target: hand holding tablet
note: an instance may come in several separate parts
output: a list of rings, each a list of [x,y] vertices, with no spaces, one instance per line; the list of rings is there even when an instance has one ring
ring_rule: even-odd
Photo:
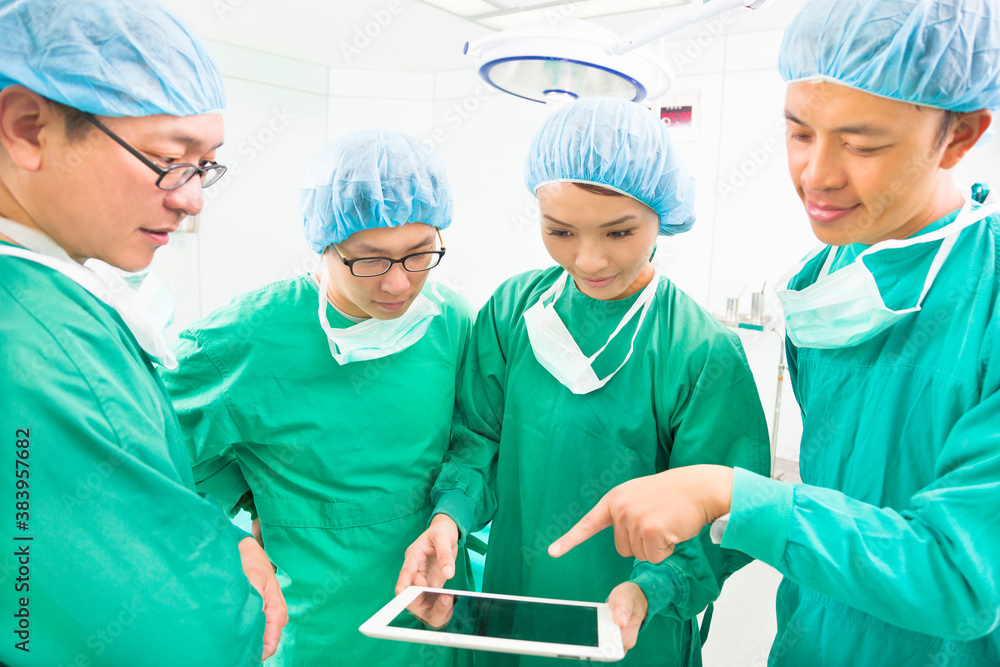
[[[454,576],[456,555],[458,548],[459,531],[454,521],[445,514],[437,514],[433,518],[428,528],[407,548],[403,565],[395,589],[397,595],[410,586],[423,586],[437,588],[444,586],[446,582]]]
[[[606,603],[579,602],[449,590],[412,586],[402,592],[361,626],[359,631],[371,637],[500,652],[611,662],[624,658],[621,634]]]

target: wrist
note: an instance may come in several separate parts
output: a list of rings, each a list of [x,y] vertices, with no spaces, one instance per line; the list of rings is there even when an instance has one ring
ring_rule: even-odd
[[[444,513],[438,513],[433,516],[429,525],[430,528],[435,528],[443,526],[453,529],[458,533],[458,527],[456,522],[448,515]]]
[[[708,519],[706,523],[710,523],[729,513],[731,509],[734,473],[732,468],[724,466],[713,465],[712,475],[711,494]]]

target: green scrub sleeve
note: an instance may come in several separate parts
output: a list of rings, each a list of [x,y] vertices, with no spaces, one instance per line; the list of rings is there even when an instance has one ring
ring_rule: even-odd
[[[437,493],[433,499],[434,514],[444,514],[450,517],[457,525],[459,532],[459,546],[463,546],[466,535],[473,531],[469,529],[475,524],[476,510],[476,502],[462,491],[455,489]]]
[[[257,517],[252,494],[241,468],[231,452],[224,456],[217,457],[195,465],[192,471],[199,492],[212,498],[232,519],[244,509],[250,512],[252,520]],[[242,488],[243,492],[235,502],[231,501]],[[218,500],[225,497],[225,502]]]
[[[467,533],[478,531],[491,521],[496,510],[496,472],[504,405],[504,376],[506,365],[506,355],[501,342],[507,340],[506,325],[498,319],[495,299],[491,299],[482,309],[476,319],[461,375],[456,386],[456,407],[449,450],[439,470],[432,492],[436,513],[447,513],[458,524],[463,538]]]
[[[669,469],[702,464],[746,467],[766,476],[770,471],[770,442],[755,383],[738,338],[727,332],[705,338],[711,341],[707,354],[689,357],[682,372],[688,377],[688,382],[664,381],[664,388],[672,387],[675,393],[665,392],[663,409],[673,405],[667,424],[669,431],[660,438],[670,443]],[[637,564],[630,578],[644,590],[649,606],[648,615],[663,614],[682,621],[693,618],[719,597],[724,580],[751,560],[747,555],[712,544],[710,527],[706,526],[698,536],[678,545],[672,555],[659,565]],[[685,387],[692,388],[685,397]]]
[[[730,518],[723,535],[722,547],[739,550],[757,559],[772,565],[780,561],[786,548],[793,507],[794,489],[792,485],[764,477],[736,467],[734,474]]]
[[[967,641],[987,635],[1000,620],[1000,523],[997,519],[1000,491],[1000,359],[987,360],[982,400],[955,423],[937,460],[938,477],[911,497],[909,507],[900,511],[866,504],[834,490],[799,484],[792,489],[739,472],[734,482],[732,515],[723,538],[723,546],[740,549],[769,563],[794,582],[906,629],[958,641]]]
[[[245,441],[227,394],[227,379],[221,356],[215,355],[197,330],[192,329],[182,332],[176,347],[178,367],[171,371],[161,370],[161,376],[168,390],[182,428],[185,446],[190,456],[196,485],[199,491],[211,495],[231,517],[239,512],[239,501],[250,489],[233,451],[233,444]]]

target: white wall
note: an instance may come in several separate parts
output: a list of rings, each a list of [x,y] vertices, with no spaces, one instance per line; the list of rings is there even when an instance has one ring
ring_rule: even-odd
[[[537,205],[522,183],[523,162],[532,134],[550,111],[547,107],[498,93],[477,79],[470,64],[450,53],[484,30],[410,0],[401,0],[394,21],[355,58],[345,58],[344,46],[384,3],[327,3],[313,19],[337,26],[327,44],[280,44],[260,26],[270,20],[283,22],[277,33],[289,30],[288,20],[303,25],[303,40],[319,38],[308,17],[257,13],[252,4],[223,0],[233,10],[220,13],[192,0],[172,0],[168,3],[206,35],[227,85],[226,144],[218,153],[232,173],[206,193],[208,199],[196,233],[176,234],[153,266],[179,297],[174,332],[244,291],[315,268],[317,261],[301,238],[297,191],[306,164],[324,144],[349,130],[382,126],[400,129],[436,147],[444,157],[455,194],[455,222],[443,235],[449,254],[434,276],[464,293],[475,306],[484,303],[500,281],[515,273],[552,264],[540,241]],[[759,12],[728,15],[649,45],[676,70],[671,96],[697,97],[697,138],[679,143],[697,176],[698,223],[690,233],[660,240],[656,260],[670,278],[710,311],[722,312],[726,297],[741,296],[741,310],[748,312],[750,294],[766,283],[772,291],[779,276],[816,243],[786,174],[783,111],[785,85],[774,69],[782,33],[803,0],[782,0]],[[740,331],[758,386],[769,426],[773,427],[780,334]],[[975,150],[955,172],[960,183],[986,179],[1000,189],[1000,140]],[[802,421],[788,382],[784,383],[777,456],[797,460]],[[622,34],[659,14],[640,12],[601,19],[601,24]],[[414,54],[414,31],[423,35],[432,57]],[[770,313],[780,321],[773,293],[769,300]],[[281,51],[316,61],[273,55]]]

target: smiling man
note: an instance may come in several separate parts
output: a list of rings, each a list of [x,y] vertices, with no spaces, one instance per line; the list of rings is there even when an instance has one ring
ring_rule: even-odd
[[[175,413],[152,364],[171,362],[163,340],[82,263],[92,257],[129,272],[145,268],[183,218],[202,210],[202,192],[224,169],[213,160],[223,138],[221,77],[197,36],[162,6],[145,0],[18,0],[0,3],[0,287],[0,449],[10,466],[3,520],[9,555],[0,558],[1,663],[12,665],[252,665],[275,651],[286,610],[274,573],[260,547],[195,490]]]
[[[778,67],[786,80],[787,150],[792,181],[821,247],[797,267],[780,296],[785,312],[790,378],[802,411],[801,484],[785,484],[739,469],[699,465],[630,482],[612,491],[579,525],[550,548],[557,555],[612,522],[621,550],[656,563],[715,519],[722,546],[743,551],[777,568],[784,576],[776,601],[778,630],[769,665],[986,667],[1000,662],[1000,314],[1000,207],[983,185],[964,192],[954,183],[952,170],[983,136],[1000,104],[1000,8],[995,0],[809,0],[785,34]]]
[[[321,151],[307,170],[300,200],[306,239],[315,251],[323,253],[326,271],[281,281],[241,296],[182,334],[178,369],[165,375],[194,462],[199,489],[209,492],[230,512],[245,506],[257,518],[264,547],[284,575],[290,620],[274,663],[281,665],[452,665],[464,658],[453,649],[371,639],[359,634],[357,627],[392,597],[396,569],[408,545],[430,520],[429,489],[449,443],[457,375],[464,359],[471,326],[471,311],[462,297],[426,279],[445,254],[440,232],[452,223],[452,196],[441,157],[413,138],[389,129],[352,132]],[[463,552],[455,586],[472,588]]]

